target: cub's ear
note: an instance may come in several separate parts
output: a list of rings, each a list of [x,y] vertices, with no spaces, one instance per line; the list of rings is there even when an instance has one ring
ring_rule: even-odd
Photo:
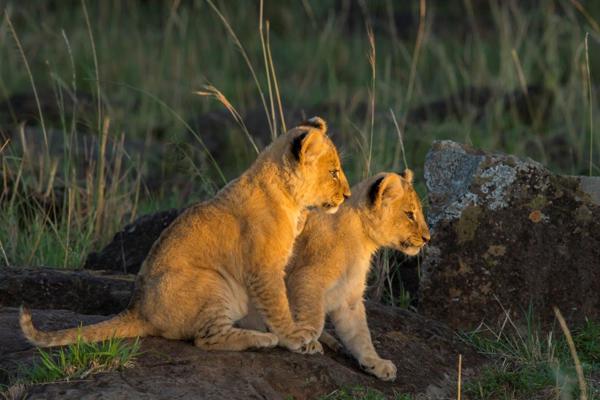
[[[401,175],[404,179],[410,183],[414,182],[413,181],[414,175],[413,171],[407,168],[404,171]]]
[[[390,201],[398,198],[402,196],[404,192],[404,188],[399,176],[394,173],[388,173],[380,177],[370,186],[368,193],[368,198],[370,203],[374,208],[378,208]]]
[[[322,153],[324,148],[323,141],[324,140],[323,133],[318,130],[311,129],[295,137],[292,141],[291,150],[294,157],[301,164],[310,163],[318,158]]]
[[[301,126],[308,127],[312,128],[317,129],[323,133],[323,134],[327,134],[328,127],[326,121],[321,118],[317,116],[312,117],[308,119],[309,120],[304,121],[299,125]]]

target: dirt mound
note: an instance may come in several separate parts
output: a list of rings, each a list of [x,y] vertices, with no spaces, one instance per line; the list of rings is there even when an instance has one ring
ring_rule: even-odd
[[[142,340],[142,353],[134,367],[121,371],[91,376],[82,381],[34,386],[27,389],[29,399],[51,398],[79,399],[84,398],[170,399],[176,398],[235,399],[260,398],[273,399],[292,398],[299,399],[313,399],[339,389],[360,386],[373,388],[389,395],[396,393],[422,393],[426,398],[439,399],[455,396],[457,354],[463,354],[464,374],[468,377],[484,360],[463,344],[448,327],[408,311],[368,302],[367,312],[375,345],[382,357],[393,359],[399,370],[396,382],[383,382],[362,372],[356,362],[345,354],[339,354],[326,350],[326,354],[313,356],[295,354],[282,349],[248,352],[204,352],[187,342],[148,338]],[[34,305],[49,304],[56,310],[34,310],[34,323],[45,329],[56,329],[104,320],[107,316],[81,315],[64,309],[82,309],[81,304],[92,303],[105,296],[109,298],[131,286],[131,281],[120,277],[100,277],[87,273],[73,272],[72,281],[79,282],[80,287],[95,287],[95,290],[80,290],[74,286],[71,295],[59,296],[54,292],[32,289],[37,297]],[[0,383],[6,383],[19,363],[30,363],[36,352],[23,338],[18,327],[18,309],[14,307],[21,299],[30,299],[35,296],[10,297],[0,293],[4,308],[0,308],[0,372]],[[108,314],[121,311],[119,302],[106,302],[103,307],[93,307],[96,313]],[[48,276],[57,274],[56,280],[66,282],[68,273],[47,271],[39,274],[49,281],[55,281]],[[28,292],[33,285],[32,272],[21,274],[28,283],[20,284],[19,291]],[[13,274],[12,285],[19,285],[18,275]],[[60,288],[66,293],[70,288],[66,285]]]

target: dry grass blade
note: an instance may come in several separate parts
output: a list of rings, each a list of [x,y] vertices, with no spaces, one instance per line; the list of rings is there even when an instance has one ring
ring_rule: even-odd
[[[401,129],[398,124],[396,117],[392,109],[390,109],[390,113],[397,133],[400,147],[403,161],[406,170],[407,168],[408,170],[408,165],[407,163],[404,145],[402,133]],[[393,163],[394,168],[395,168],[397,163],[395,159]]]
[[[273,140],[277,135],[277,124],[275,110],[271,80],[270,64],[267,58],[267,54],[264,31],[263,30],[263,20],[264,2],[265,1],[261,0],[259,6],[259,35],[262,49],[264,66],[265,70],[265,75],[267,79],[267,85],[270,105],[271,121],[271,125],[272,127],[271,134]]]
[[[596,20],[592,17],[592,16],[583,6],[578,0],[571,0],[571,2],[578,11],[585,17],[588,22],[599,35],[600,33],[600,27]]]
[[[411,63],[408,86],[404,103],[407,109],[410,105],[416,79],[417,67],[425,32],[426,6],[426,0],[420,0],[419,15],[419,22],[417,35]],[[402,127],[405,126],[408,113],[405,113],[405,117],[403,118]]]
[[[244,132],[257,154],[259,153],[259,150],[247,128],[240,114],[225,96],[225,95],[212,85],[205,85],[204,88],[205,90],[193,92],[200,96],[212,97],[224,105]]]
[[[556,317],[559,323],[567,341],[568,346],[575,365],[580,391],[580,400],[588,400],[587,385],[585,381],[583,370],[581,363],[577,354],[576,348],[570,331],[562,314],[558,308],[554,307],[553,309]]]
[[[590,69],[589,52],[588,40],[589,38],[589,33],[586,33],[585,40],[585,49],[586,71],[587,84],[588,92],[589,120],[589,141],[590,139],[589,148],[589,176],[592,176],[593,170],[593,110],[592,103],[593,99],[592,94],[592,85]]]
[[[0,242],[0,250],[2,253],[3,258],[5,263],[5,266],[9,266],[10,264],[9,260],[3,245],[1,240]]]
[[[279,86],[273,61],[272,59],[270,43],[270,37],[269,33],[270,31],[270,25],[268,20],[266,21],[267,33],[267,44],[266,48],[267,52],[267,57],[269,61],[270,69],[271,72],[275,90],[275,94],[278,105],[278,109],[280,114],[280,120],[284,134],[287,130],[287,128],[284,115],[281,97],[279,89]]]
[[[417,71],[417,67],[420,55],[421,49],[425,34],[426,10],[427,12],[426,0],[420,0],[419,11],[419,21],[416,41],[411,61],[407,91],[403,103],[406,111],[410,106],[415,84]],[[400,132],[406,127],[408,115],[408,112],[405,112],[399,128],[395,128]],[[404,147],[402,141],[396,149],[394,156],[395,161],[398,157],[398,151],[404,151]]]
[[[367,158],[365,176],[366,177],[370,175],[372,159],[372,154],[374,130],[375,106],[375,93],[376,71],[376,54],[375,37],[371,26],[367,23],[367,33],[369,44],[369,50],[368,59],[371,70],[371,85],[369,97],[370,97],[370,120],[369,143],[368,160]]]
[[[260,96],[267,117],[267,121],[271,132],[274,133],[274,128],[271,120],[269,117],[269,110],[260,84],[257,76],[250,60],[245,50],[235,32],[227,20],[211,0],[207,0],[208,3],[215,13],[216,13],[223,23],[226,29],[230,35],[236,46],[240,51],[250,71]]]
[[[0,153],[2,153],[6,147],[10,142],[10,139],[6,139],[6,140],[2,145],[0,148]]]
[[[100,238],[104,224],[103,222],[105,207],[105,189],[106,185],[105,168],[106,148],[109,128],[110,126],[110,120],[107,116],[104,121],[101,133],[101,139],[99,143],[98,154],[98,164],[96,188],[96,200],[95,237]]]
[[[98,62],[95,43],[87,9],[85,0],[81,0],[82,8],[84,15],[88,32],[90,42],[92,51],[94,65],[96,78],[97,102],[97,116],[98,132],[100,133],[102,130],[102,112],[101,101],[100,80]]]
[[[9,15],[8,10],[5,10],[5,19],[13,36],[19,52],[23,60],[25,68],[27,72],[33,92],[36,104],[44,139],[46,155],[48,155],[49,151],[48,137],[40,101],[36,86],[35,81],[24,51],[18,36]]]
[[[462,387],[461,389],[462,383],[462,354],[459,354],[458,363],[458,368],[457,387],[457,400],[461,400],[461,393]]]

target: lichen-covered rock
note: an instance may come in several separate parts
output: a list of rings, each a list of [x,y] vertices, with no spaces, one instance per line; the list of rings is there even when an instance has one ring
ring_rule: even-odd
[[[556,305],[574,323],[587,317],[600,318],[600,179],[555,175],[536,162],[501,154],[491,154],[449,141],[434,142],[425,163],[425,179],[429,194],[428,218],[433,234],[422,264],[419,309],[425,315],[445,321],[455,328],[472,329],[484,320],[493,323],[505,317],[504,309],[514,318],[520,318],[531,304],[543,321],[553,320],[552,306]]]

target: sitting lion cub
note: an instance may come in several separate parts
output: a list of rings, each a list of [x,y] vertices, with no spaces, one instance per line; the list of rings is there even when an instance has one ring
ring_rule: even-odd
[[[246,172],[223,188],[213,199],[191,206],[171,224],[154,244],[137,277],[134,293],[128,309],[109,320],[93,325],[51,332],[38,331],[32,324],[30,312],[24,308],[21,313],[20,323],[25,336],[36,346],[58,346],[75,342],[79,334],[85,341],[97,341],[113,337],[160,336],[171,339],[194,339],[195,345],[203,349],[240,351],[252,347],[270,347],[278,344],[296,350],[316,336],[318,327],[295,324],[290,313],[284,280],[284,269],[290,256],[295,238],[299,233],[304,210],[310,207],[322,207],[333,213],[351,193],[334,145],[326,135],[326,123],[317,116],[277,138],[260,156]],[[247,313],[249,299],[256,307],[272,333],[267,333],[237,328],[233,324]]]
[[[412,186],[413,173],[408,169],[401,175],[394,173],[381,173],[360,183],[352,189],[353,195],[334,216],[318,212],[310,213],[302,233],[296,241],[293,258],[287,268],[286,282],[292,310],[299,325],[311,327],[322,335],[321,340],[332,348],[340,346],[334,338],[323,331],[325,316],[329,316],[341,341],[366,371],[384,380],[395,380],[396,368],[392,362],[379,357],[373,345],[367,323],[363,298],[372,255],[381,247],[390,247],[415,256],[431,237],[422,212],[419,198]],[[320,343],[315,339],[299,351],[306,353],[315,353],[323,351]]]

